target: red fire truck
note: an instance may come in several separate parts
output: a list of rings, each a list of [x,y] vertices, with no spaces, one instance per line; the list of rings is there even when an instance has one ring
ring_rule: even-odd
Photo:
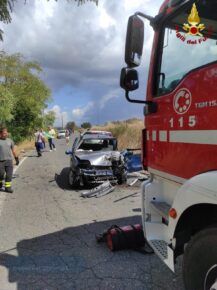
[[[143,165],[150,173],[150,179],[145,182],[142,187],[142,214],[144,232],[147,240],[157,255],[174,271],[174,264],[178,256],[183,254],[183,271],[184,283],[187,290],[211,289],[216,286],[217,272],[217,129],[217,0],[165,0],[160,9],[158,15],[154,17],[138,12],[129,18],[126,41],[125,54],[125,60],[127,67],[121,70],[120,86],[125,89],[127,101],[144,104],[145,126],[143,133]],[[144,31],[144,24],[142,18],[147,19],[154,30],[154,35],[147,86],[146,100],[135,100],[128,94],[139,87],[138,71],[134,68],[140,64],[143,49]]]

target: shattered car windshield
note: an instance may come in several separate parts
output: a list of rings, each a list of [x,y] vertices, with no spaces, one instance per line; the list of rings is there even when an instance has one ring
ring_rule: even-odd
[[[114,150],[114,146],[115,144],[114,139],[85,139],[81,144],[78,149],[87,150],[98,151],[102,150],[100,151]]]

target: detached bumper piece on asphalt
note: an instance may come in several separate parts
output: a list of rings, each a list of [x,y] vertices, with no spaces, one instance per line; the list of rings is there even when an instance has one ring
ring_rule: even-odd
[[[143,171],[138,171],[140,172],[136,172],[128,173],[127,176],[127,185],[132,186],[138,185],[140,186],[142,182],[148,179],[148,175],[147,172]]]
[[[112,184],[108,181],[107,181],[102,184],[94,188],[89,190],[90,191],[85,191],[81,193],[81,196],[84,197],[100,197],[105,195],[111,192],[115,189],[115,187],[111,185]]]

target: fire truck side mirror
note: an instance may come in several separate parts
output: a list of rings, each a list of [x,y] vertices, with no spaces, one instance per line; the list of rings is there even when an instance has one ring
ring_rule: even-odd
[[[120,84],[121,88],[122,88],[126,91],[131,91],[135,90],[139,88],[139,84],[138,73],[135,69],[126,68],[122,68],[120,78]]]
[[[126,39],[125,54],[125,60],[126,64],[130,67],[135,67],[140,65],[142,56],[144,37],[144,24],[142,20],[136,15],[132,15],[134,16],[129,17],[127,31]]]

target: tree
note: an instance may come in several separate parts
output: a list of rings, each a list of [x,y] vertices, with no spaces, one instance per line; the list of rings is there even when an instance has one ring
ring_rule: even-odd
[[[26,62],[20,54],[7,55],[6,53],[0,51],[0,98],[1,104],[0,115],[1,122],[6,124],[12,134],[15,141],[19,141],[30,135],[36,127],[41,127],[43,123],[42,111],[46,108],[46,104],[50,96],[50,90],[39,77],[39,75],[42,70],[40,66],[35,62]]]
[[[11,121],[12,117],[13,119],[12,111],[15,105],[15,99],[13,95],[4,85],[0,84],[0,120],[0,124],[3,124],[7,122],[7,121]]]
[[[68,129],[69,129],[73,131],[75,130],[76,126],[75,122],[73,121],[71,121],[67,123],[65,127]]]
[[[10,23],[11,21],[11,12],[13,11],[13,7],[16,0],[0,0],[0,21],[4,22],[5,23]],[[97,6],[98,5],[98,1],[100,0],[72,0],[70,1],[74,1],[78,2],[78,6],[84,4],[86,1],[95,2]],[[3,40],[3,32],[0,28],[0,40]],[[54,0],[57,1],[59,0]],[[46,0],[48,1],[50,0]]]
[[[90,129],[92,126],[90,122],[85,122],[81,124],[81,128],[86,129]]]
[[[56,115],[55,117],[55,112],[53,111],[49,111],[48,113],[44,115],[43,120],[43,127],[53,126],[53,125],[55,121]]]

